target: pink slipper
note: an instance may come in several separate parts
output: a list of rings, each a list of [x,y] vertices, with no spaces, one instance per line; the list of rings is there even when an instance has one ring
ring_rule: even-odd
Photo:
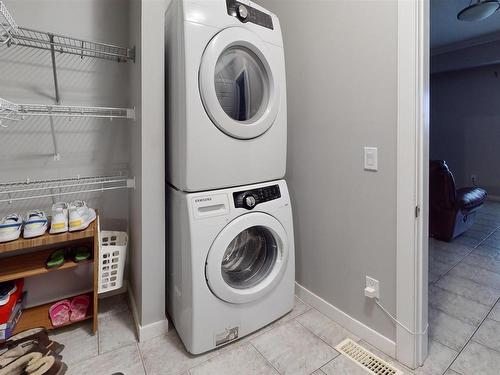
[[[71,302],[71,306],[70,319],[73,322],[81,320],[83,320],[86,316],[90,301],[90,297],[87,295],[81,295],[73,298]]]
[[[62,300],[52,305],[49,309],[49,315],[53,326],[57,327],[66,324],[70,321],[70,300]]]

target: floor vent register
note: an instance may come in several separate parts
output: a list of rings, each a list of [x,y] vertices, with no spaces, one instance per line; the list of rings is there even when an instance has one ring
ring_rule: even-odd
[[[376,375],[404,375],[403,372],[395,368],[385,361],[368,351],[357,343],[350,339],[346,339],[340,343],[335,348],[337,351],[351,360],[358,365],[366,370],[370,373]]]

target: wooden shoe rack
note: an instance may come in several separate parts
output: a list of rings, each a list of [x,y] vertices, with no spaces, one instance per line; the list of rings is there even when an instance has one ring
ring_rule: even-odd
[[[52,235],[48,233],[36,238],[30,239],[20,238],[14,241],[0,244],[0,282],[8,281],[76,268],[89,263],[93,264],[92,282],[93,290],[89,294],[91,302],[87,311],[87,315],[84,320],[93,320],[93,332],[97,332],[98,326],[97,314],[98,310],[98,276],[99,254],[99,242],[97,220],[94,220],[87,229],[76,232],[68,232]],[[28,329],[42,326],[48,329],[60,328],[52,326],[48,312],[51,305],[58,300],[63,298],[56,298],[53,302],[25,309],[15,329],[15,333]],[[57,249],[69,246],[73,247],[83,245],[91,249],[91,259],[77,263],[68,259],[60,268],[47,269],[45,265],[47,258]],[[74,324],[79,322],[70,322],[66,325]]]

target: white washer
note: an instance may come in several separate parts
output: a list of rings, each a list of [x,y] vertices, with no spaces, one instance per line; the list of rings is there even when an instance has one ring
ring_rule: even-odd
[[[249,1],[223,0],[173,0],[167,12],[166,21],[166,72],[167,102],[166,114],[167,128],[167,181],[182,191],[200,191],[279,179],[284,177],[286,165],[286,88],[284,55],[280,25],[276,16],[258,5]]]
[[[199,193],[186,193],[172,188],[168,190],[170,206],[168,224],[168,309],[174,325],[187,350],[194,354],[199,354],[226,344],[257,330],[291,311],[294,304],[294,243],[291,204],[285,180]]]

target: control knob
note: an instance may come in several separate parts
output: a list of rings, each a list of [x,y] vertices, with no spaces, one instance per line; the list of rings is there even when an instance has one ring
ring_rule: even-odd
[[[245,6],[240,4],[237,9],[238,15],[239,18],[244,20],[247,19],[248,15],[248,10]]]
[[[255,207],[256,203],[257,203],[255,198],[253,195],[249,194],[250,195],[246,195],[243,200],[244,205],[247,209],[251,209]]]

